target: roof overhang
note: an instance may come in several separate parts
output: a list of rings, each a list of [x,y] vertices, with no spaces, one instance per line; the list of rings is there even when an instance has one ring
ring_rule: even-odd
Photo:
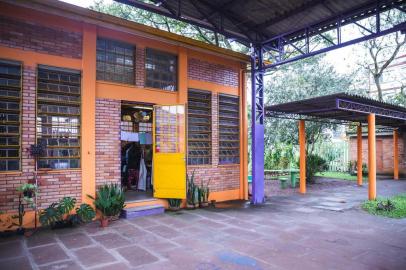
[[[308,99],[269,106],[265,106],[265,116],[270,117],[315,120],[321,119],[330,120],[341,123],[368,123],[368,114],[375,114],[377,125],[398,128],[406,127],[406,108],[360,96],[339,93],[330,95],[317,97]]]

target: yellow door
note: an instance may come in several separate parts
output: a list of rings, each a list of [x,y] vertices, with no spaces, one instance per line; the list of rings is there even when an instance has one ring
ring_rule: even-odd
[[[184,199],[186,196],[186,170],[185,147],[185,105],[160,105],[154,107],[153,148],[153,175],[154,197],[159,198],[177,198]]]

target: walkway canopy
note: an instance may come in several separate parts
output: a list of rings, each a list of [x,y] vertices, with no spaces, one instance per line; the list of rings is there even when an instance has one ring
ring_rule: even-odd
[[[375,114],[375,119],[376,125],[398,128],[406,128],[406,108],[375,100],[366,97],[341,93],[316,97],[303,100],[268,106],[265,107],[265,113],[267,117],[279,117],[296,119],[299,118],[310,120],[323,119],[327,119],[342,123],[356,122],[357,123],[368,123],[368,115],[372,113]]]
[[[379,125],[394,128],[393,137],[394,175],[394,179],[399,179],[398,160],[398,128],[406,128],[406,108],[360,96],[343,93],[334,94],[269,106],[265,106],[265,115],[268,117],[287,118],[299,120],[300,169],[300,193],[306,193],[306,144],[305,121],[317,121],[321,119],[341,123],[357,123],[357,179],[358,185],[362,186],[362,125],[368,125],[368,165],[369,199],[376,199],[376,149],[375,126]]]

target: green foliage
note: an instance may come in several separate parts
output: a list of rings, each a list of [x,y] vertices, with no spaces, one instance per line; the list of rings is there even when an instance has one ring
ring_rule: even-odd
[[[317,155],[313,154],[311,154],[306,156],[306,181],[309,183],[314,183],[314,176],[318,173],[322,171],[326,170],[327,164],[325,160],[321,157]],[[298,164],[299,166],[299,162],[298,160]]]
[[[115,217],[119,215],[121,211],[125,206],[125,198],[124,193],[122,189],[119,185],[115,184],[107,184],[100,187],[96,193],[96,198],[92,197],[93,196],[88,195],[88,197],[94,200],[94,204],[97,210],[99,210],[104,217]]]
[[[357,176],[356,175],[352,175],[346,172],[338,172],[326,171],[328,172],[324,172],[316,173],[316,176],[321,176],[321,177],[337,179],[351,181],[355,181],[357,180]],[[363,177],[364,180],[367,180],[367,177]]]
[[[181,204],[182,200],[180,199],[168,199],[168,203],[170,207],[170,208],[174,209],[172,208],[179,208]]]
[[[362,204],[362,208],[370,214],[383,216],[391,218],[406,218],[406,192],[389,198],[378,198],[375,200],[370,200],[366,201]]]
[[[95,215],[95,211],[94,210],[89,204],[83,203],[78,207],[76,209],[76,213],[79,218],[80,218],[81,222],[89,222],[94,219]]]
[[[268,148],[265,150],[264,165],[265,169],[269,170],[282,169],[286,169],[290,168],[295,159],[293,146],[294,145],[290,144],[278,143],[280,144],[273,145],[272,148]]]
[[[76,214],[69,214],[74,209],[76,202],[75,198],[68,197],[64,197],[57,203],[53,203],[41,212],[39,217],[40,223],[44,226],[49,226],[54,227],[57,225],[64,225],[68,224],[71,225],[83,223],[91,221],[95,216],[95,212],[91,206],[85,203],[76,208]]]
[[[187,175],[189,174],[186,175],[187,179],[187,197],[187,204],[192,205],[196,205],[199,201],[199,197],[198,186],[195,184],[194,179],[195,172],[193,171],[191,176]]]
[[[207,203],[209,198],[210,190],[209,186],[210,180],[205,184],[204,185],[203,180],[198,188],[198,199],[199,203]]]

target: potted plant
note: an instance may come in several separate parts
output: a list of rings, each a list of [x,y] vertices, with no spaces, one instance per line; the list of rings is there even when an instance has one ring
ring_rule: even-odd
[[[206,185],[205,186],[202,180],[200,187],[198,188],[199,194],[199,206],[203,208],[203,207],[207,207],[209,204],[209,200],[208,200],[210,192],[209,186],[210,180],[206,183]]]
[[[23,226],[23,219],[26,212],[25,211],[25,205],[27,205],[31,207],[35,207],[35,203],[33,199],[34,196],[36,196],[37,189],[36,185],[27,183],[18,187],[17,190],[19,193],[19,199],[18,210],[17,214],[12,216],[11,219],[14,220],[18,220],[16,221],[12,221],[8,228],[10,228],[14,226],[17,226],[17,231],[16,229],[17,234],[22,235],[25,233],[25,229]]]
[[[199,194],[198,193],[198,187],[194,182],[194,170],[189,178],[189,176],[187,173],[187,196],[186,205],[186,209],[195,209],[198,205],[199,202],[198,201]]]
[[[179,211],[182,200],[181,199],[177,199],[173,198],[172,199],[168,199],[168,205],[169,205],[168,209],[169,211],[173,211],[174,212]]]
[[[76,202],[75,198],[68,197],[64,197],[57,203],[53,203],[41,212],[39,219],[42,226],[49,226],[53,229],[57,229],[62,228],[71,227],[75,225],[91,221],[95,216],[95,212],[89,204],[83,203],[75,209],[75,213],[73,214],[70,212],[75,208]]]
[[[34,184],[36,188],[35,197],[34,195],[33,203],[35,216],[34,217],[34,230],[38,229],[37,228],[37,222],[38,210],[37,205],[38,189],[39,185],[38,178],[38,165],[40,157],[44,156],[45,154],[46,148],[46,144],[42,142],[41,142],[37,144],[30,145],[29,151],[30,155],[34,158],[34,165],[35,163],[34,172],[34,177],[33,175],[34,180]]]
[[[107,184],[100,187],[96,193],[96,197],[95,198],[89,195],[87,196],[94,200],[94,205],[101,215],[100,220],[102,227],[107,227],[110,219],[111,220],[115,218],[118,218],[122,210],[125,206],[124,202],[125,202],[124,192],[120,186],[116,184],[112,184],[108,185]]]

